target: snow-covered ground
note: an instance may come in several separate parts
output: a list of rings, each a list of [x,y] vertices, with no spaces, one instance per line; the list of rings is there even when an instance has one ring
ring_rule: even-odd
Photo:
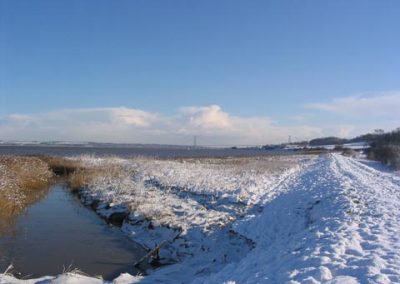
[[[83,201],[89,204],[94,200],[101,200],[97,210],[100,215],[109,216],[116,212],[130,212],[129,218],[124,221],[122,228],[130,237],[150,249],[163,243],[160,253],[163,261],[176,263],[151,271],[146,277],[133,277],[125,274],[118,279],[118,283],[157,283],[161,282],[172,283],[341,283],[400,283],[400,175],[369,162],[343,157],[337,153],[313,158],[309,156],[275,157],[276,163],[262,159],[253,158],[232,162],[214,159],[198,161],[194,160],[170,161],[144,159],[111,161],[125,169],[126,174],[105,176],[93,183],[82,194]],[[56,278],[48,277],[26,283],[45,283],[56,280],[60,283],[100,283],[100,280],[72,274],[64,274]],[[84,158],[84,162],[99,165],[111,162],[103,159]],[[2,274],[0,283],[20,283],[16,279]]]
[[[369,148],[370,147],[369,143],[365,142],[355,142],[353,143],[346,143],[342,145],[324,145],[312,146],[308,146],[308,148],[312,149],[319,148],[323,148],[328,150],[332,150],[336,148],[334,147],[340,146],[343,148],[351,149],[356,150],[364,150]]]
[[[236,231],[247,236],[256,242],[256,248],[238,263],[229,265],[217,273],[194,281],[198,283],[206,282],[219,283],[226,281],[234,281],[238,283],[255,283],[259,282],[276,283],[400,283],[400,179],[398,175],[378,171],[357,161],[337,155],[330,155],[319,159],[305,170],[291,176],[278,190],[284,193],[273,199],[264,200],[264,210],[259,214],[255,214],[237,222],[234,227]]]

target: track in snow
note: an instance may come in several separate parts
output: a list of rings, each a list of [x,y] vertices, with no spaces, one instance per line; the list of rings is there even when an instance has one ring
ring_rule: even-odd
[[[206,278],[198,278],[195,282],[203,282],[220,283],[226,281],[234,281],[241,283],[400,283],[400,177],[392,173],[378,171],[355,160],[336,155],[329,155],[318,159],[315,163],[296,175],[291,176],[274,191],[283,192],[272,200],[265,200],[265,207],[260,215],[252,216],[236,224],[236,231],[256,241],[256,248],[239,263],[226,266],[222,271]]]

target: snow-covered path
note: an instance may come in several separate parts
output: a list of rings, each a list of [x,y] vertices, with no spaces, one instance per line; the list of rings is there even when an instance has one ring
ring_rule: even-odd
[[[235,229],[242,234],[254,240],[257,244],[256,248],[238,263],[229,265],[219,272],[208,277],[196,279],[195,283],[221,283],[227,281],[233,281],[240,283],[400,283],[400,177],[392,173],[385,173],[367,166],[355,160],[336,155],[331,155],[319,159],[304,171],[292,176],[276,190],[283,193],[272,200],[266,200],[261,214],[249,217],[237,223]]]

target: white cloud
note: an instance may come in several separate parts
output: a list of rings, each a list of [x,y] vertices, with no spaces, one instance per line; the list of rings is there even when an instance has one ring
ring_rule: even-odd
[[[352,96],[337,98],[327,103],[315,103],[307,104],[306,107],[326,112],[342,115],[348,117],[371,118],[379,118],[395,120],[400,120],[400,91],[395,91],[391,92],[384,92],[376,94],[372,96]]]
[[[232,120],[228,113],[222,111],[222,109],[217,105],[212,105],[207,107],[185,107],[180,109],[180,111],[185,117],[185,115],[189,116],[189,122],[190,126],[197,128],[204,129],[219,129],[224,130],[231,129],[233,125],[232,124]]]
[[[179,133],[189,135],[200,135],[205,140],[205,144],[222,144],[226,145],[239,144],[243,145],[285,142],[288,140],[288,136],[296,137],[297,140],[308,139],[321,134],[320,129],[310,126],[303,125],[297,126],[279,126],[273,123],[272,119],[268,117],[244,117],[234,116],[224,112],[218,105],[214,105],[206,107],[189,107],[181,108],[179,112],[180,114],[179,120],[182,126],[178,130]]]
[[[141,110],[125,108],[120,107],[122,108],[115,108],[111,110],[112,117],[116,118],[115,122],[120,122],[129,125],[137,126],[142,127],[148,127],[153,123],[159,119],[159,116],[157,114],[146,112]]]
[[[197,135],[199,144],[208,145],[250,145],[281,142],[286,141],[289,135],[298,140],[311,138],[321,135],[321,129],[307,125],[291,126],[284,126],[276,125],[269,117],[244,117],[234,116],[222,110],[220,106],[212,105],[203,107],[186,107],[179,109],[175,115],[169,116],[137,109],[123,107],[113,108],[69,109],[29,115],[23,114],[13,114],[0,118],[0,139],[7,140],[54,140],[144,143],[191,144],[193,135]]]

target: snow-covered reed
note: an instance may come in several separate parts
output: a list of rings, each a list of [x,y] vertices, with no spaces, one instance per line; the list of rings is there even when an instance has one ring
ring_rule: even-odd
[[[206,230],[214,226],[221,226],[233,220],[236,214],[242,212],[244,208],[255,204],[261,196],[265,194],[265,189],[282,175],[294,168],[300,160],[309,159],[304,157],[273,157],[247,158],[183,159],[161,160],[145,158],[138,158],[129,160],[117,158],[101,158],[83,156],[76,159],[85,167],[97,168],[101,174],[97,174],[87,185],[86,189],[92,198],[100,200],[108,204],[128,206],[132,211],[155,223],[185,230],[196,225]]]

